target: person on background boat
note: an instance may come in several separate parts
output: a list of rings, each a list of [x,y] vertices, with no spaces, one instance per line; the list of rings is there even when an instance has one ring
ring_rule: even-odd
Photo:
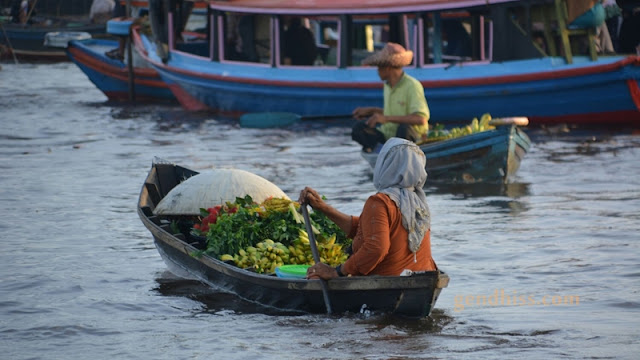
[[[622,21],[619,34],[619,52],[626,54],[636,54],[640,55],[640,1],[636,0],[617,0],[617,4],[622,10]]]
[[[118,59],[116,60],[124,61],[125,50],[126,46],[127,38],[123,36],[118,36],[118,47],[110,51],[105,52],[105,55],[113,59]],[[126,6],[119,1],[115,1],[114,7],[112,11],[111,18],[113,19],[122,17],[126,17]]]
[[[615,0],[604,0],[603,5],[606,14],[605,21],[612,43],[614,51],[618,51],[619,47],[619,42],[618,42],[620,31],[620,26],[622,22],[622,10],[617,4]]]
[[[301,191],[299,199],[300,204],[308,204],[315,210],[323,213],[353,239],[351,256],[342,264],[335,268],[323,263],[318,263],[310,267],[307,272],[307,278],[312,279],[320,278],[326,280],[342,276],[382,275],[391,276],[399,276],[404,270],[419,271],[436,271],[437,267],[432,257],[430,239],[430,213],[423,187],[426,181],[427,175],[425,168],[426,160],[424,153],[414,142],[394,137],[386,141],[380,153],[374,171],[373,180],[377,193],[369,197],[365,203],[360,216],[351,216],[343,213],[328,205],[314,189],[307,187]]]
[[[370,152],[391,137],[397,137],[417,142],[427,135],[430,113],[424,93],[424,89],[420,82],[404,72],[403,67],[411,64],[413,57],[413,52],[396,43],[388,42],[383,49],[364,59],[362,64],[377,66],[379,78],[384,82],[383,92],[384,108],[372,107],[358,107],[353,112],[353,116],[360,121],[355,124],[352,130],[352,139],[362,145],[365,152]]]
[[[605,22],[606,18],[606,12],[601,0],[567,0],[568,28],[596,28],[596,44],[598,53],[605,53],[609,54],[614,52],[613,44],[607,27]]]
[[[113,11],[116,5],[114,0],[93,0],[90,9],[89,18],[91,23],[100,24],[104,24],[112,18]]]
[[[14,23],[20,23],[20,11],[22,0],[12,0],[10,7],[10,12],[11,22]]]
[[[303,26],[301,17],[290,17],[286,31],[285,30],[282,36],[283,41],[282,52],[284,65],[292,65],[307,66],[314,65],[318,52],[314,36],[312,32],[307,27]]]
[[[10,13],[12,23],[28,24],[26,23],[33,24],[32,18],[35,14],[35,10],[34,8],[35,4],[33,0],[13,0],[11,4],[11,8]]]

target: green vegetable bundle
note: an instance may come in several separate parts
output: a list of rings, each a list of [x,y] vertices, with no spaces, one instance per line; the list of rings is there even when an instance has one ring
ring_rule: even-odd
[[[211,222],[211,216],[202,217],[207,221],[208,228],[205,233],[200,231],[201,226],[197,226],[191,231],[197,235],[206,236],[207,246],[203,252],[217,258],[224,254],[237,254],[242,250],[269,239],[287,246],[293,245],[300,235],[300,231],[306,231],[302,216],[297,212],[300,205],[296,202],[285,199],[270,198],[259,204],[255,203],[251,197],[248,195],[243,198],[236,198],[234,203],[228,203],[221,207],[202,209],[204,216],[207,211],[216,211],[215,222]],[[321,239],[328,239],[335,235],[337,244],[348,245],[351,240],[346,238],[346,234],[323,214],[318,212],[310,212],[310,219],[313,226],[317,231],[317,237]]]

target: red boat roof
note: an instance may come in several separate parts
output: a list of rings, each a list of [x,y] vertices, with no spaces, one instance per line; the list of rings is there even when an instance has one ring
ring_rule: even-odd
[[[453,10],[483,6],[495,5],[501,3],[518,2],[514,0],[225,0],[191,0],[200,3],[208,3],[211,8],[224,11],[269,14],[356,14],[379,13],[394,13],[445,10]]]

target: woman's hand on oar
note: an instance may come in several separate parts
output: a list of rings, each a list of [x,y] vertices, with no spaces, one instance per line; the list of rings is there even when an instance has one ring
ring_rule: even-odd
[[[330,280],[339,277],[336,269],[326,264],[322,263],[317,263],[307,269],[307,279],[317,279]]]

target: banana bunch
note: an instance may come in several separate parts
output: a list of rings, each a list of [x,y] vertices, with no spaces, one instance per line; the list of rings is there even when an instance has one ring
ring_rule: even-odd
[[[225,261],[232,260],[236,266],[244,269],[248,268],[252,268],[258,273],[271,273],[275,272],[275,267],[290,263],[289,256],[289,250],[286,246],[279,242],[275,242],[270,239],[266,239],[253,246],[249,246],[244,249],[240,249],[237,254],[233,255],[225,254],[220,256],[220,260]]]
[[[253,246],[242,249],[235,255],[225,254],[218,257],[223,261],[233,261],[236,266],[244,269],[251,268],[258,273],[274,273],[276,267],[286,264],[302,264],[313,265],[314,261],[309,239],[307,232],[303,230],[299,230],[299,237],[295,240],[288,247],[279,242],[275,242],[270,239],[266,239]],[[342,251],[342,245],[335,243],[337,235],[333,234],[329,239],[320,238],[317,243],[318,251],[320,257],[320,261],[331,266],[337,266],[347,260],[347,254]]]
[[[491,119],[491,115],[487,113],[482,116],[480,121],[475,117],[470,124],[466,126],[462,127],[458,127],[450,129],[448,135],[445,137],[448,139],[455,138],[489,130],[493,129],[496,127],[489,125]]]
[[[284,212],[289,211],[290,205],[292,203],[295,207],[299,207],[299,203],[283,198],[272,198],[265,199],[262,205],[268,213],[275,212]]]
[[[347,260],[347,254],[342,251],[342,245],[335,243],[336,239],[336,235],[334,233],[329,239],[319,238],[317,242],[318,253],[321,262],[325,263],[331,266],[336,266]],[[307,232],[303,230],[299,230],[299,238],[293,241],[291,245],[288,247],[290,256],[289,259],[291,264],[304,264],[313,265],[314,263],[313,255],[310,244]]]

